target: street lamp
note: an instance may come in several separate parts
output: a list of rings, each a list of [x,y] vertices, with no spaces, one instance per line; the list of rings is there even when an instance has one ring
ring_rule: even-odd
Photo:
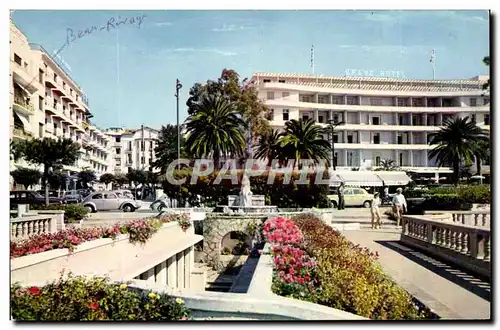
[[[336,168],[336,161],[334,145],[334,129],[339,125],[345,124],[345,122],[343,121],[339,122],[335,120],[328,120],[328,123],[330,127],[331,131],[331,138],[332,158],[332,163],[333,169],[335,172]]]
[[[179,92],[182,87],[182,85],[178,78],[177,80],[176,78],[176,95],[175,93],[176,101],[177,123],[177,163],[179,166],[180,154],[180,133],[179,114]],[[179,194],[178,203],[180,199],[181,186],[179,184]]]

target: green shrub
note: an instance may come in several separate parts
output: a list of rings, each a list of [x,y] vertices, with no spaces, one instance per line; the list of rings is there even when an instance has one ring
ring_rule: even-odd
[[[304,249],[316,259],[316,271],[322,289],[318,291],[317,303],[350,312],[372,319],[415,319],[428,318],[431,314],[427,309],[418,307],[414,302],[410,294],[396,284],[382,272],[380,265],[376,261],[378,255],[349,241],[338,232],[313,215],[307,214],[291,218],[300,230],[303,236]]]
[[[29,209],[38,210],[65,210],[64,216],[66,221],[71,222],[79,221],[85,219],[88,215],[88,211],[83,205],[79,204],[55,204],[45,205],[31,205]]]
[[[491,204],[491,191],[489,185],[470,185],[472,186],[461,187],[457,189],[457,193],[459,198],[462,203],[476,204]]]
[[[182,300],[173,298],[167,295],[129,289],[125,283],[111,283],[109,279],[96,277],[91,278],[79,277],[73,277],[71,275],[67,278],[63,278],[41,287],[22,288],[18,283],[11,286],[11,314],[13,319],[17,321],[71,321],[94,320],[130,321],[171,320],[185,320],[190,316],[190,312],[184,305]]]

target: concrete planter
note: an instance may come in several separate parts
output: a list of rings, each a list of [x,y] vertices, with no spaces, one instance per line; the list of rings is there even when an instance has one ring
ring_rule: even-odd
[[[119,235],[116,239],[106,238],[85,242],[75,247],[74,251],[70,252],[69,249],[57,249],[11,259],[11,276],[12,282],[36,282],[51,281],[58,278],[62,270],[70,271],[76,274],[87,274],[103,276],[109,274],[118,274],[122,271],[126,272],[131,264],[141,256],[149,256],[152,249],[159,249],[175,236],[178,241],[195,236],[191,226],[185,233],[176,221],[165,225],[144,244],[130,244],[129,239],[129,234]]]

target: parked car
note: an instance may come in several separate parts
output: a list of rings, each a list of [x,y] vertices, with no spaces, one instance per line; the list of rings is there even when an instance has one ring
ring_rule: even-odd
[[[64,192],[62,197],[65,203],[70,204],[80,203],[83,199],[83,196],[76,191],[74,190],[72,191],[66,191]]]
[[[60,197],[58,191],[56,190],[49,190],[49,197]],[[35,191],[39,194],[43,196],[45,195],[45,190],[37,190],[39,191]]]
[[[344,187],[344,196],[345,206],[364,206],[365,208],[369,208],[373,199],[373,194],[368,193],[365,189],[356,187]],[[334,207],[338,206],[338,194],[332,194],[328,196]]]
[[[35,191],[30,191],[22,190],[24,191],[18,190],[20,191],[10,191],[10,205],[11,209],[16,209],[19,204],[38,205],[45,204],[45,199],[44,195],[42,195]],[[54,197],[49,197],[49,204],[63,204],[64,202],[62,198]]]
[[[81,204],[87,208],[89,212],[105,211],[112,210],[121,210],[124,212],[133,212],[141,207],[140,202],[134,200],[118,194],[112,191],[101,191],[92,193],[85,198],[81,203]]]
[[[135,198],[131,191],[129,190],[125,190],[119,189],[121,190],[114,190],[115,193],[119,196],[124,196],[124,198],[128,198],[136,200],[135,199]]]

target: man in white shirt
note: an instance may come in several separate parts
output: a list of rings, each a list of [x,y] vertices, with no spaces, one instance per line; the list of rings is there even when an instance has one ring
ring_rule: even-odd
[[[392,199],[393,209],[396,214],[397,224],[397,226],[401,226],[401,222],[403,213],[404,213],[407,208],[407,205],[406,200],[403,194],[402,193],[402,188],[397,188],[396,193]]]

